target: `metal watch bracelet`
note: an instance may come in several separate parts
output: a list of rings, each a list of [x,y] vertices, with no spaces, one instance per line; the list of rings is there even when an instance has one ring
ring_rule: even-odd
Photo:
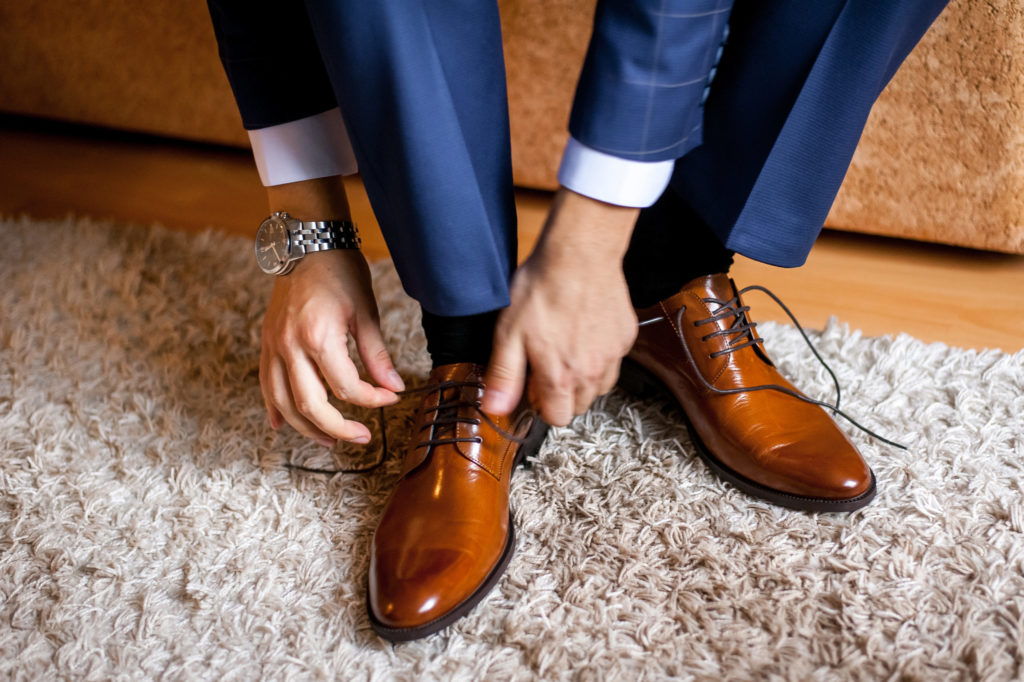
[[[309,253],[333,249],[360,249],[361,241],[355,224],[349,220],[342,221],[308,221],[300,223],[301,227],[291,232],[294,246],[302,247],[303,253]]]

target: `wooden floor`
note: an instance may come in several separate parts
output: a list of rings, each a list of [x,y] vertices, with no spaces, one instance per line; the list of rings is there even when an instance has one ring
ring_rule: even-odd
[[[19,119],[0,119],[0,214],[59,218],[69,213],[108,218],[144,225],[156,223],[184,230],[218,229],[248,237],[267,212],[264,195],[248,152],[73,128],[29,123]],[[764,284],[787,302],[806,327],[820,328],[831,314],[872,336],[905,332],[923,340],[973,348],[1000,348],[1012,353],[1024,348],[1024,257],[1004,255],[825,230],[803,268],[786,270],[741,259],[732,271],[739,285]],[[528,252],[540,229],[551,194],[521,190],[517,195],[520,223],[520,257]],[[355,216],[363,234],[366,254],[374,260],[388,255],[360,181],[354,178],[348,185]],[[750,297],[756,319],[783,319],[782,313],[755,294]]]

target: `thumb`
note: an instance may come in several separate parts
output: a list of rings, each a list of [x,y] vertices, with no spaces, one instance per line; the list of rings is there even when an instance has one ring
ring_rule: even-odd
[[[497,415],[507,415],[518,405],[524,389],[527,361],[525,349],[518,334],[496,339],[491,359],[484,378],[485,391],[481,407],[484,412]]]
[[[357,350],[369,375],[379,385],[394,392],[399,392],[405,390],[405,385],[401,377],[395,369],[383,339],[379,324],[376,320],[361,320],[353,330]]]

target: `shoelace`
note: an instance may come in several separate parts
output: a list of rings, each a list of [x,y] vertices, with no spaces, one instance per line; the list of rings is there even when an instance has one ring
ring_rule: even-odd
[[[429,430],[434,436],[416,444],[414,448],[466,442],[477,443],[483,442],[481,437],[461,438],[457,437],[458,424],[480,425],[483,421],[503,437],[521,445],[526,440],[509,433],[501,428],[483,411],[479,400],[468,401],[462,398],[462,388],[468,387],[483,388],[482,381],[444,381],[398,392],[399,397],[405,398],[415,394],[439,392],[438,405],[426,409],[425,413],[433,413],[434,417],[421,427],[420,432]],[[381,430],[381,446],[375,461],[368,466],[339,469],[324,469],[289,463],[284,464],[289,469],[318,474],[347,474],[368,473],[377,469],[386,461],[389,455],[385,406],[380,406],[379,411]],[[474,410],[479,417],[459,416],[459,411],[464,408]]]
[[[725,300],[714,298],[701,299],[706,303],[718,305],[711,317],[693,322],[696,327],[733,317],[734,321],[728,328],[715,331],[702,337],[702,342],[718,336],[729,336],[725,349],[709,354],[713,359],[764,342],[755,332],[757,324],[746,317],[751,307],[740,304],[742,295],[751,291],[759,291],[768,295],[788,316],[815,357],[830,376],[835,387],[836,397],[834,404],[811,398],[800,392],[778,384],[767,384],[729,389],[721,389],[712,385],[699,371],[695,372],[706,389],[717,394],[726,395],[768,390],[774,390],[806,402],[826,408],[845,419],[854,426],[870,436],[897,448],[907,450],[906,446],[886,438],[867,428],[840,409],[841,391],[840,384],[834,372],[817,350],[793,313],[772,291],[760,285],[751,285],[739,291],[735,297]],[[679,310],[675,320],[677,330],[682,328],[685,307]],[[691,364],[696,368],[696,363],[687,344],[682,345]],[[641,326],[665,319],[658,317],[643,321]]]
[[[758,323],[750,321],[747,315],[751,307],[740,304],[741,296],[750,291],[759,291],[768,295],[788,316],[813,354],[832,379],[836,392],[835,404],[808,397],[802,393],[777,384],[768,384],[730,389],[721,389],[710,384],[700,372],[696,373],[705,387],[712,392],[725,395],[767,390],[774,390],[806,402],[829,409],[868,435],[897,448],[907,450],[906,446],[886,438],[867,428],[840,409],[841,389],[837,376],[820,354],[791,310],[771,290],[759,285],[751,285],[741,290],[732,299],[703,298],[704,302],[720,306],[709,318],[695,321],[693,326],[700,326],[733,317],[734,321],[728,328],[712,332],[702,337],[702,342],[718,336],[729,336],[726,348],[712,353],[711,357],[718,357],[764,342],[755,332]],[[504,431],[481,409],[480,400],[468,401],[461,398],[461,391],[457,391],[454,397],[445,398],[445,391],[467,387],[483,388],[482,382],[458,381],[446,381],[405,390],[397,394],[403,398],[419,393],[440,391],[438,405],[427,410],[435,415],[420,431],[432,429],[434,436],[416,444],[416,448],[463,442],[481,442],[480,437],[460,438],[456,436],[458,424],[464,423],[478,426],[482,420],[503,437],[520,444],[525,440]],[[377,470],[389,456],[385,407],[378,408],[381,427],[381,447],[375,462],[364,467],[333,469],[309,467],[288,462],[284,466],[293,470],[327,475],[366,473]],[[462,407],[474,410],[480,417],[461,417],[457,414]],[[676,328],[682,327],[683,308],[676,314]],[[641,322],[640,327],[660,321],[665,317],[657,317]],[[689,347],[682,343],[689,361],[696,366]],[[452,435],[444,438],[438,437],[443,433]]]

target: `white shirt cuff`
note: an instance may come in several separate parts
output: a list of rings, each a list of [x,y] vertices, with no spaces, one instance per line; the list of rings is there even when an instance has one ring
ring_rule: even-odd
[[[674,169],[675,160],[648,162],[624,159],[591,148],[570,137],[565,149],[558,175],[559,183],[570,190],[597,200],[622,206],[643,208],[652,205],[661,195],[667,187]]]
[[[350,175],[357,172],[358,167],[349,137],[339,107],[322,113],[293,121],[248,132],[257,168],[263,185],[270,186],[338,175]]]

